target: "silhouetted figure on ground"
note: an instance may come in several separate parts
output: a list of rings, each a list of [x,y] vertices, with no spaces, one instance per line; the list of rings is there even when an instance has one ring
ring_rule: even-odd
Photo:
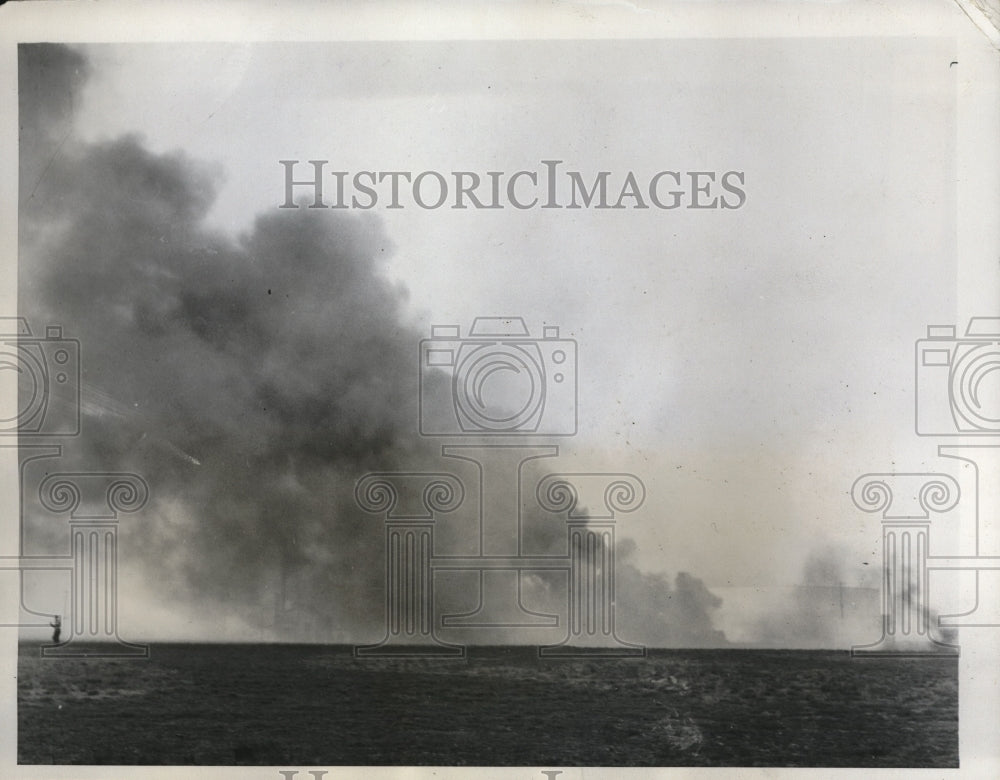
[[[61,633],[61,616],[56,615],[53,622],[49,624],[54,630],[53,631],[52,640],[54,644],[58,644],[60,639]]]

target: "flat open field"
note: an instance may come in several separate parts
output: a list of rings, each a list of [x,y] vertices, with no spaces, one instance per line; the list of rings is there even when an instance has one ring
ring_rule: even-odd
[[[731,650],[651,650],[645,659],[539,660],[533,648],[473,648],[465,660],[354,659],[346,647],[307,645],[153,645],[150,659],[42,659],[36,644],[21,646],[18,685],[18,762],[25,764],[379,765],[650,766],[658,765],[954,767],[958,765],[957,658],[854,659],[842,652]]]

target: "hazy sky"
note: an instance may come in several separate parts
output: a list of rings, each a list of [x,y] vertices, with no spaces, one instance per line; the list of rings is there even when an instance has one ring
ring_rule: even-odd
[[[579,435],[562,443],[563,470],[631,471],[647,484],[645,509],[622,519],[619,532],[637,543],[629,561],[645,573],[690,572],[725,599],[715,627],[756,639],[744,613],[776,609],[773,595],[754,602],[754,589],[809,581],[818,585],[860,584],[881,559],[877,518],[857,513],[847,493],[863,471],[928,469],[934,450],[913,436],[913,344],[929,324],[955,321],[954,77],[952,44],[942,39],[858,39],[227,45],[93,45],[74,48],[87,64],[64,131],[83,151],[62,184],[86,176],[92,193],[102,167],[124,171],[123,154],[179,172],[177,213],[160,224],[190,225],[202,241],[230,249],[197,252],[171,270],[223,291],[222,277],[266,256],[259,280],[297,295],[303,304],[253,318],[280,374],[313,359],[311,350],[358,351],[369,362],[386,358],[374,345],[412,343],[412,356],[391,354],[399,372],[416,371],[416,340],[437,324],[469,325],[477,315],[521,315],[534,335],[553,323],[579,344]],[[371,209],[342,224],[343,214],[302,210],[277,239],[258,220],[285,219],[282,159],[329,159],[332,171],[540,171],[542,160],[555,159],[590,178],[603,169],[618,183],[631,170],[643,181],[660,170],[744,172],[746,204],[737,210],[531,210]],[[343,224],[367,254],[387,313],[359,309],[346,338],[326,308],[349,305],[349,284],[303,260],[302,252],[321,245],[326,226]],[[389,393],[357,401],[362,415],[391,409],[394,429],[416,424],[415,416]],[[218,373],[206,388],[231,387],[242,366],[219,366],[185,341],[176,353]],[[304,433],[267,457],[297,459],[298,448],[324,447]],[[220,409],[221,429],[257,445],[240,420]],[[127,204],[130,180],[108,176],[109,202]],[[307,472],[287,466],[313,492],[328,466]],[[183,316],[213,318],[181,295]],[[230,312],[212,327],[247,323]],[[301,332],[310,348],[286,353]],[[225,303],[210,296],[199,303],[208,311]],[[326,382],[319,367],[301,381]]]

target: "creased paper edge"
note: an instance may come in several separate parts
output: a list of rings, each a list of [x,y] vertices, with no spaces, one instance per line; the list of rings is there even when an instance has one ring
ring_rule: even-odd
[[[994,48],[1000,51],[1000,2],[988,0],[954,0],[962,10],[984,34]]]

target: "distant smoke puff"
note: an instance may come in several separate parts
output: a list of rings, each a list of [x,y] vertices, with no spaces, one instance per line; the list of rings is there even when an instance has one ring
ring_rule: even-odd
[[[714,626],[715,613],[722,604],[722,600],[710,592],[701,580],[685,572],[677,574],[673,583],[663,574],[640,571],[635,562],[637,546],[633,540],[619,536],[616,541],[615,558],[615,592],[617,633],[621,639],[654,647],[716,647],[727,645],[725,634]],[[534,554],[558,554],[566,550],[566,538],[563,524],[532,517],[524,526],[524,549]],[[537,593],[540,601],[549,595],[554,577],[530,579],[524,595],[527,602]]]

